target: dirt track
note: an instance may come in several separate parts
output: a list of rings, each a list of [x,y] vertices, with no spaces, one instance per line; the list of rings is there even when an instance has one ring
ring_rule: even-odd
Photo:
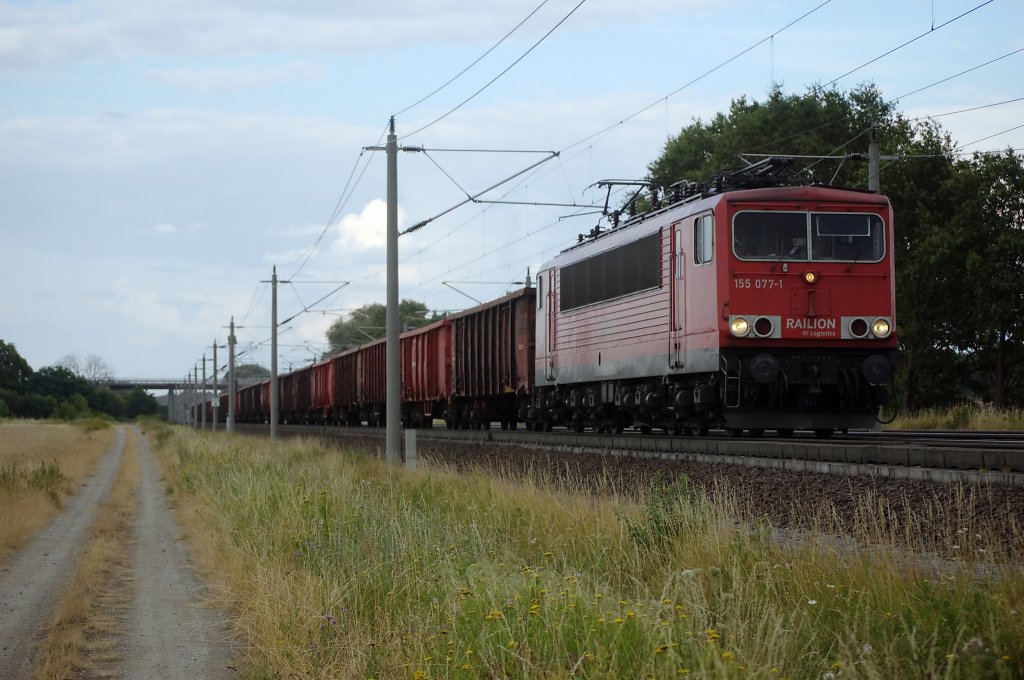
[[[133,542],[128,548],[131,577],[120,585],[131,590],[126,599],[132,603],[122,622],[123,634],[115,639],[121,660],[114,670],[123,678],[230,678],[234,673],[229,667],[232,651],[226,619],[215,610],[198,606],[204,597],[202,584],[190,568],[188,558],[160,480],[160,471],[149,449],[148,441],[138,432],[142,476]],[[100,463],[97,472],[67,504],[63,513],[33,540],[0,566],[0,679],[28,678],[32,676],[36,645],[52,615],[57,599],[73,572],[87,541],[98,504],[105,498],[120,465],[124,450],[125,431],[119,427],[115,441]]]

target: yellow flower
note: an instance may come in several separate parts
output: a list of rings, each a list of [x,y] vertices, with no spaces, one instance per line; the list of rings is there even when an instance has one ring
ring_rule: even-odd
[[[414,680],[425,680],[429,677],[427,673],[421,670],[418,670],[413,673]]]
[[[1007,655],[1004,655],[1000,657],[1000,660],[1004,662],[1009,662],[1011,659],[1011,657]]]
[[[592,653],[588,652],[584,653],[583,658],[587,661],[592,661],[596,658],[595,657]]]
[[[460,667],[464,670],[471,670],[472,668],[471,664],[465,663]]]
[[[621,618],[618,617],[613,620],[613,623],[617,624],[621,624],[625,621]]]
[[[715,640],[720,638],[720,634],[714,629],[707,629],[705,632],[708,639]]]
[[[663,653],[668,649],[668,644],[664,644],[655,649],[655,655],[659,655]]]
[[[777,674],[781,671],[776,667],[774,666],[770,668],[769,673],[772,674]]]
[[[724,661],[729,662],[731,662],[733,658],[733,654],[729,651],[725,651],[721,653],[721,657]]]
[[[627,610],[625,614],[626,618],[630,619],[635,618],[636,614],[631,610]]]
[[[840,661],[836,661],[831,665],[831,669],[837,671],[841,670],[845,668],[845,664],[844,663]]]
[[[520,647],[520,643],[515,640],[511,640],[507,643],[507,647],[511,649],[515,649]]]
[[[550,558],[554,557],[554,554],[552,552],[548,551],[549,552],[546,552],[542,555],[546,558]]]
[[[668,598],[662,600],[662,604],[665,605],[672,605],[673,603],[674,602],[670,599],[666,599]]]

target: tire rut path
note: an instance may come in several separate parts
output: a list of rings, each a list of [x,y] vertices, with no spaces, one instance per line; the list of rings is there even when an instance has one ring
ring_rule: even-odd
[[[121,463],[125,441],[124,427],[118,427],[114,441],[102,459],[96,472],[66,504],[64,512],[27,544],[0,566],[0,678],[26,678],[31,676],[37,639],[53,612],[58,598],[72,575],[88,539],[98,504],[106,497]]]
[[[204,584],[193,571],[179,527],[170,508],[161,478],[161,471],[149,447],[148,439],[139,432],[139,448],[141,477],[138,512],[134,528],[133,545],[129,546],[133,593],[122,640],[123,652],[118,674],[124,678],[203,678],[216,679],[234,677],[231,665],[233,649],[229,624],[222,612],[202,605],[206,592]]]

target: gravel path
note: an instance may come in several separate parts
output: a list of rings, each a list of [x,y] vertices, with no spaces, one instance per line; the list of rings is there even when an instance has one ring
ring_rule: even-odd
[[[98,503],[105,497],[119,468],[124,449],[125,433],[119,426],[114,442],[101,461],[96,473],[67,504],[64,512],[50,525],[0,567],[0,678],[22,678],[31,676],[34,646],[37,637],[52,615],[57,598],[74,572],[74,567],[86,543]]]
[[[127,551],[129,576],[114,586],[128,593],[129,608],[121,615],[122,633],[110,636],[121,660],[100,673],[103,677],[140,678],[193,678],[216,679],[234,677],[228,620],[218,611],[203,607],[204,586],[192,570],[180,530],[169,507],[158,466],[143,435],[133,428],[138,436],[141,478],[133,537]],[[63,514],[0,567],[0,680],[31,678],[36,647],[88,541],[98,504],[106,497],[120,466],[125,446],[125,428],[119,427],[114,441],[92,478],[68,501]]]
[[[203,584],[192,571],[181,532],[171,512],[161,479],[161,472],[149,448],[149,441],[140,434],[141,484],[133,547],[128,548],[133,561],[133,601],[127,617],[119,675],[124,678],[196,678],[213,679],[234,677],[230,666],[232,654],[227,621],[219,611],[200,606],[206,594]]]

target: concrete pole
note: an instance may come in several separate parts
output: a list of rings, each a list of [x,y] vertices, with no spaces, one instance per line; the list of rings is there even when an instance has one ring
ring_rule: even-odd
[[[199,414],[197,413],[198,401],[198,366],[194,365],[193,371],[192,390],[192,398],[191,423],[192,427],[198,427],[199,423]]]
[[[871,130],[869,148],[869,169],[868,186],[869,190],[875,193],[880,193],[880,155],[879,146],[877,140],[877,130],[876,126],[872,125]]]
[[[235,348],[236,338],[234,332],[233,316],[230,323],[230,329],[228,339],[229,357],[228,362],[228,393],[229,397],[228,402],[227,427],[228,432],[235,432],[236,387],[237,387],[235,375]]]
[[[204,352],[202,360],[202,375],[201,398],[201,402],[200,406],[201,410],[201,429],[206,430],[206,404],[208,396],[207,388],[206,357]]]
[[[212,422],[212,431],[216,432],[218,421],[219,398],[218,381],[217,377],[218,373],[217,351],[218,347],[215,338],[213,344],[213,392],[212,413],[213,417]]]
[[[387,169],[386,256],[387,297],[386,318],[386,459],[389,465],[398,465],[401,461],[401,386],[399,336],[398,220],[397,189],[397,137],[392,116],[386,145]]]
[[[274,266],[271,280],[272,288],[272,311],[271,326],[272,330],[271,343],[270,417],[270,435],[272,440],[277,439],[278,435],[279,405],[278,382],[278,336],[277,313],[277,287],[278,281],[276,273],[276,266]]]

